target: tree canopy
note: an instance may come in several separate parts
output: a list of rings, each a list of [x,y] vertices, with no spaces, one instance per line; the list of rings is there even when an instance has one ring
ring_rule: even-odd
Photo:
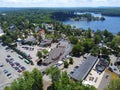
[[[16,80],[13,81],[11,85],[11,86],[4,87],[6,88],[3,90],[43,90],[43,81],[42,74],[39,70],[35,68],[35,69],[32,70],[32,72],[28,72],[28,71],[23,72],[23,75]]]

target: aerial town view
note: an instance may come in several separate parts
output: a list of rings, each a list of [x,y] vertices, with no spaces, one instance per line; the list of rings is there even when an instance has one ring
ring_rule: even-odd
[[[120,0],[0,0],[0,90],[120,90]]]

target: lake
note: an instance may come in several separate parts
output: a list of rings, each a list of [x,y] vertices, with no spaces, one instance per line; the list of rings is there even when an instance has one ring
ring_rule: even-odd
[[[76,28],[80,28],[87,29],[90,27],[91,29],[95,31],[99,29],[100,30],[105,30],[106,29],[111,32],[115,34],[119,32],[120,32],[120,17],[115,17],[105,16],[104,15],[105,19],[104,21],[88,21],[90,22],[86,21],[73,21],[71,20],[62,22],[65,24],[68,24],[72,26],[76,26]],[[96,16],[100,16],[100,14],[93,14]]]

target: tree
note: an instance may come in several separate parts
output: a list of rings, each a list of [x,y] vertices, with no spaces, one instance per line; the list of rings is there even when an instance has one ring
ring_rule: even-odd
[[[94,39],[95,44],[99,44],[101,42],[102,38],[101,39],[100,35],[96,35],[95,34]]]
[[[42,54],[39,50],[36,55],[40,60],[42,58]]]
[[[28,72],[28,71],[23,72],[23,75],[17,79],[13,81],[11,85],[8,87],[9,86],[5,87],[5,90],[43,90],[43,84],[42,75],[40,71],[36,69],[32,69],[34,70],[32,72]]]
[[[104,89],[106,90],[119,90],[120,88],[120,79],[118,78],[113,80],[112,80],[108,86],[108,87]]]
[[[77,44],[78,40],[75,36],[70,36],[69,39],[72,44]]]
[[[67,61],[64,61],[64,68],[68,68],[69,64]]]
[[[72,64],[73,64],[73,58],[70,57],[69,59],[69,63]]]
[[[120,36],[120,32],[119,32],[116,34]]]
[[[87,38],[91,38],[92,36],[92,32],[90,28],[87,28],[89,29],[85,31],[85,35]]]
[[[58,82],[60,79],[60,70],[57,68],[53,66],[49,67],[51,68],[46,69],[46,74],[49,74],[52,80],[52,85],[53,83],[52,87],[53,85],[52,90],[56,90],[54,86],[55,86],[56,82]]]
[[[75,44],[77,45],[73,46],[72,50],[72,54],[75,56],[79,57],[81,53],[82,55],[84,51],[84,47],[79,44]]]
[[[42,74],[38,69],[34,68],[32,71],[32,78],[34,78],[33,90],[42,90],[43,89],[43,85]]]
[[[86,39],[82,42],[80,43],[82,44],[84,48],[84,52],[89,52],[92,48],[94,45],[94,41],[91,39],[87,39],[89,38]]]
[[[42,51],[44,55],[47,55],[48,54],[48,50],[44,49]]]
[[[95,56],[98,56],[100,54],[100,50],[98,46],[94,46],[90,51],[91,54]]]

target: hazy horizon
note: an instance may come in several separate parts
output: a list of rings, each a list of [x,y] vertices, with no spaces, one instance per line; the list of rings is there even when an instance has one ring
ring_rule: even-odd
[[[59,7],[120,7],[120,0],[59,0],[61,1],[55,0],[0,0],[0,7],[44,7],[42,8],[47,7],[52,7],[50,8]]]

